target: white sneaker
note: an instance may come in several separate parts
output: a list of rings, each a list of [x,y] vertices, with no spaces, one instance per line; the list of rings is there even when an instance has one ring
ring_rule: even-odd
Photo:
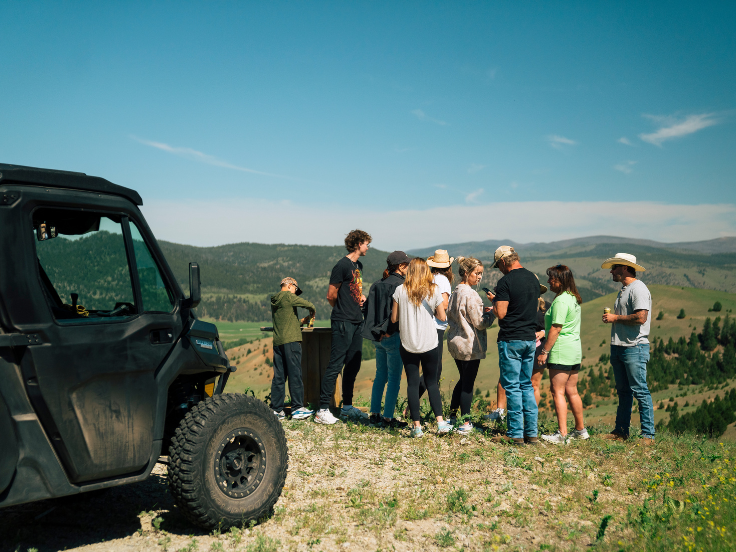
[[[487,415],[486,414],[485,419],[493,421],[494,420],[498,420],[504,418],[506,414],[505,410],[502,408],[497,408]]]
[[[330,425],[334,424],[339,420],[333,416],[329,409],[322,409],[317,412],[314,418],[314,422],[316,423]]]
[[[340,417],[343,419],[352,419],[362,421],[366,421],[370,418],[368,414],[355,407],[351,405],[343,406],[341,410]]]
[[[462,435],[468,435],[473,432],[474,428],[474,427],[471,422],[466,422],[455,430],[458,433]]]
[[[572,440],[582,440],[589,439],[589,435],[586,428],[581,429],[583,430],[574,430],[569,433],[567,437]]]
[[[567,444],[567,436],[563,436],[558,429],[558,431],[551,435],[541,435],[542,439],[548,442],[556,444]]]
[[[285,418],[285,413],[283,410],[278,412],[277,411],[273,411],[275,416],[280,420],[284,420]]]
[[[292,420],[300,420],[308,418],[314,414],[314,411],[304,407],[301,407],[292,412]]]
[[[438,425],[437,433],[440,434],[450,433],[451,432],[453,428],[453,424],[451,422],[443,421],[444,422],[439,422]]]

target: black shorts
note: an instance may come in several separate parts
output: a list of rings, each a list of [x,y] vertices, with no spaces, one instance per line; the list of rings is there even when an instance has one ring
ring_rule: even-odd
[[[551,363],[547,364],[548,369],[552,370],[565,371],[573,371],[581,369],[581,364],[571,365],[567,365]]]

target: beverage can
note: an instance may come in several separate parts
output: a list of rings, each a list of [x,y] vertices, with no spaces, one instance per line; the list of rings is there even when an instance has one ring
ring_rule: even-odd
[[[604,309],[604,314],[610,314],[611,310],[611,309],[607,307],[605,308]]]

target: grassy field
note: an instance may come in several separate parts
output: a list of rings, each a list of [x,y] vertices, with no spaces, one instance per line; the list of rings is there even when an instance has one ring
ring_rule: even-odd
[[[654,285],[649,287],[652,295],[654,318],[661,311],[665,314],[662,320],[652,320],[652,338],[661,336],[665,341],[671,336],[675,340],[682,336],[689,337],[692,331],[699,332],[706,317],[724,316],[730,311],[736,310],[736,294],[701,289]],[[263,397],[269,392],[272,372],[265,359],[272,358],[270,335],[261,334],[259,327],[266,323],[236,323],[216,322],[224,341],[253,336],[258,342],[232,349],[228,353],[238,364],[239,369],[230,380],[229,389],[241,391],[247,387],[253,389],[257,396]],[[601,354],[609,354],[610,327],[600,322],[604,307],[613,307],[616,294],[610,294],[583,304],[581,335],[584,357],[582,375],[591,367],[596,366]],[[497,350],[495,346],[498,328],[496,323],[489,331],[489,354],[481,363],[476,384],[484,397],[489,391],[494,401],[499,374]],[[375,371],[375,360],[363,361],[356,385],[356,404],[369,406],[369,398]],[[692,411],[704,399],[712,398],[716,392],[694,387],[685,390],[685,396],[676,397],[681,413]],[[610,425],[615,415],[614,397],[601,401],[586,411],[586,419]],[[443,371],[440,386],[444,396],[449,397],[457,380],[457,370],[453,359],[446,350],[443,357]],[[674,388],[653,394],[655,406],[684,392]],[[669,414],[661,410],[655,410],[655,421],[669,418]],[[724,309],[719,313],[707,312],[718,300]],[[726,438],[736,439],[736,429],[730,427]],[[542,382],[543,392],[549,392],[549,379]],[[681,308],[687,313],[685,319],[676,319]],[[319,321],[318,326],[329,326],[329,321]],[[402,379],[402,397],[405,392],[405,379]]]
[[[0,521],[0,548],[14,552],[63,550],[125,552],[131,550],[149,551],[320,552],[367,551],[517,551],[543,550],[658,551],[731,551],[736,533],[736,444],[661,434],[654,446],[642,446],[636,438],[626,443],[605,442],[595,434],[609,428],[591,427],[592,439],[559,446],[549,444],[519,448],[492,443],[494,428],[465,437],[458,435],[436,436],[432,427],[423,439],[409,439],[404,431],[386,431],[351,423],[322,426],[309,422],[284,421],[290,456],[286,484],[272,515],[257,525],[205,533],[187,522],[166,490],[166,467],[160,464],[146,482],[73,497],[8,508]]]

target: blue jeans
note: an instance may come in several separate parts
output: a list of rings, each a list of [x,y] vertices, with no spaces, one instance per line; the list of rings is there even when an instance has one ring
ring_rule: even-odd
[[[619,401],[614,432],[624,436],[628,436],[631,422],[631,414],[634,396],[639,404],[642,437],[655,438],[655,428],[653,418],[653,402],[647,384],[647,376],[646,365],[650,357],[650,346],[648,342],[630,347],[611,345],[611,362],[613,369]]]
[[[500,372],[500,383],[506,392],[507,400],[507,436],[512,438],[531,437],[536,438],[538,433],[537,423],[538,417],[538,410],[531,381],[536,345],[536,341],[498,341],[498,345]]]
[[[388,338],[384,338],[379,342],[374,342],[376,349],[376,375],[373,383],[371,399],[371,413],[380,413],[381,405],[384,390],[386,386],[386,396],[383,417],[389,419],[393,418],[403,371],[403,365],[400,355],[400,334],[397,332]]]

